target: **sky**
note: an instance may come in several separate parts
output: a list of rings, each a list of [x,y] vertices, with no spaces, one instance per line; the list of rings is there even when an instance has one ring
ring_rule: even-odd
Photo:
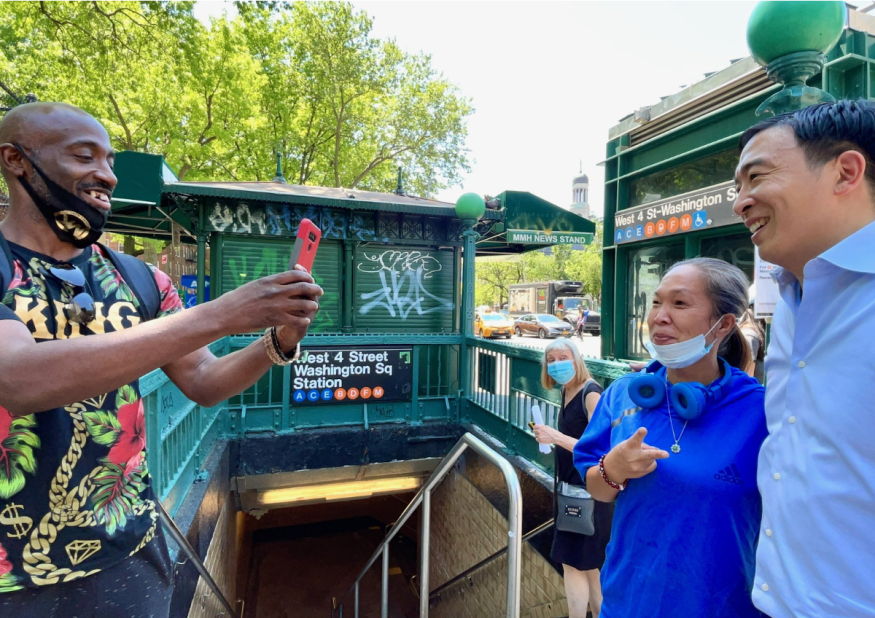
[[[469,119],[467,146],[473,167],[461,186],[451,187],[435,197],[452,203],[464,192],[495,195],[505,190],[528,191],[560,206],[570,206],[572,180],[582,168],[590,180],[590,203],[595,214],[602,214],[604,173],[602,167],[609,130],[625,116],[704,78],[704,74],[726,68],[730,60],[748,56],[745,36],[747,20],[756,2],[621,2],[588,2],[428,1],[353,1],[354,6],[374,18],[373,37],[394,39],[405,52],[431,54],[432,66],[470,98],[476,111]],[[201,18],[222,13],[224,3],[199,1],[195,13]]]

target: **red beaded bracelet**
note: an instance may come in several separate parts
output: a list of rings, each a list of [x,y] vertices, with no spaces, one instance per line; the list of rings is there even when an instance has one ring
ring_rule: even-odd
[[[613,488],[621,491],[625,489],[627,485],[627,481],[620,484],[611,481],[607,476],[604,467],[604,461],[607,455],[608,454],[603,454],[599,460],[598,465],[600,474],[602,478],[607,484]]]

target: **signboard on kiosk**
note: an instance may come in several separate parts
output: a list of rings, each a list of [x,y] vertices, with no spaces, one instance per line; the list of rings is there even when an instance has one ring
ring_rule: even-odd
[[[615,244],[623,244],[741,223],[741,218],[734,214],[733,209],[736,196],[736,190],[734,180],[720,184],[617,212],[615,216],[615,227],[614,238]]]
[[[591,244],[594,234],[581,232],[551,232],[535,230],[529,230],[507,229],[507,242],[511,244],[548,244],[552,245],[561,244]]]
[[[291,379],[292,399],[296,404],[365,403],[369,401],[408,401],[412,398],[413,375],[412,367],[413,347],[408,347],[321,347],[302,349],[300,359],[291,365]]]

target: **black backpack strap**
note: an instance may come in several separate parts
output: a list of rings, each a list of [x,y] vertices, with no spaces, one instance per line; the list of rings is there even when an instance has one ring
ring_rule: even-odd
[[[12,255],[11,250],[8,243],[0,231],[0,301],[4,297],[8,287],[11,283],[14,275],[13,270],[14,259]]]
[[[107,247],[100,245],[106,253],[113,265],[131,289],[139,304],[138,311],[143,322],[153,319],[158,315],[160,308],[160,292],[152,270],[146,263],[131,255],[115,252]]]

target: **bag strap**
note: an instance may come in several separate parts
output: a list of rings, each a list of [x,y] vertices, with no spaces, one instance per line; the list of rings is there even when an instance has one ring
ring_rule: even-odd
[[[156,318],[160,309],[160,291],[151,268],[144,262],[131,255],[116,252],[101,244],[101,247],[106,253],[113,265],[131,289],[139,303],[138,312],[143,322]]]
[[[14,275],[13,270],[14,259],[11,252],[9,245],[1,231],[0,234],[0,301],[6,293],[8,287],[11,283]]]

